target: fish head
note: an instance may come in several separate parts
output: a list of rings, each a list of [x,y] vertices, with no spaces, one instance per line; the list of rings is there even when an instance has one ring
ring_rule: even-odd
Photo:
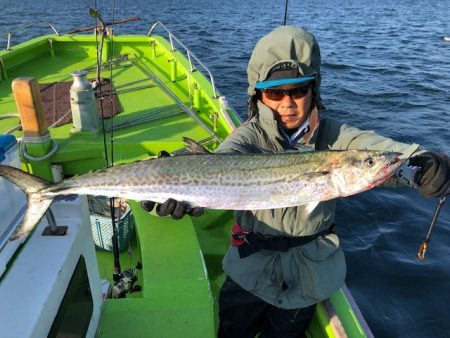
[[[368,190],[384,183],[392,177],[405,160],[400,159],[401,153],[395,152],[369,151],[352,150],[345,152],[345,155],[339,158],[339,170],[334,170],[333,184],[336,190],[340,192],[339,196],[347,196]]]

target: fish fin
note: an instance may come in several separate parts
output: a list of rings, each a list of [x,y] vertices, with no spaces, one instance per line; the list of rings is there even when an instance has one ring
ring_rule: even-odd
[[[32,231],[47,211],[53,201],[53,198],[44,198],[38,193],[27,195],[28,202],[28,206],[23,220],[17,227],[14,232],[10,237],[9,240],[13,241],[21,238],[25,236]]]
[[[207,154],[212,153],[207,149],[204,146],[198,142],[187,137],[183,137],[183,141],[186,143],[185,152],[182,153],[185,154],[187,153],[190,154]]]
[[[21,189],[27,194],[35,193],[45,188],[50,187],[51,183],[40,178],[27,173],[17,168],[4,165],[0,165],[0,176],[6,179],[16,185]]]
[[[261,148],[258,149],[264,154],[271,154],[286,153],[286,151],[282,150],[284,151],[277,151],[269,149]]]
[[[27,173],[17,168],[3,165],[0,165],[0,176],[3,177],[19,187],[26,193],[28,202],[27,209],[24,218],[9,239],[14,240],[22,238],[32,230],[43,216],[53,201],[53,198],[45,198],[40,194],[41,190],[49,187],[51,183],[40,178]]]
[[[294,149],[298,152],[302,153],[306,153],[316,151],[312,147],[300,144]]]
[[[276,151],[270,150],[266,150],[262,149],[264,153],[274,153],[278,154],[282,153],[286,153],[290,154],[295,153],[307,153],[314,152],[315,150],[307,146],[298,146],[298,147],[291,149],[287,149]]]

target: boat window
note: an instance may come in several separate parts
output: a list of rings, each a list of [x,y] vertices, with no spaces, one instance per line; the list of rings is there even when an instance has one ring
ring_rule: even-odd
[[[55,318],[49,333],[47,337],[85,337],[89,326],[93,311],[93,301],[90,289],[85,260],[83,256],[80,257],[77,264]]]

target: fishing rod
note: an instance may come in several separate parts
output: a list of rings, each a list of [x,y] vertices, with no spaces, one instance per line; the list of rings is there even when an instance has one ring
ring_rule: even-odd
[[[106,25],[102,18],[101,14],[100,13],[97,9],[89,8],[89,14],[93,19],[98,20],[100,21],[101,31],[100,29],[101,34],[100,45],[97,49],[97,62],[96,77],[97,85],[101,87],[100,71],[101,73],[101,66],[103,50],[104,41],[106,33]]]
[[[283,25],[286,25],[287,21],[288,4],[288,0],[286,0],[285,3],[285,7],[284,20]]]
[[[101,38],[100,45],[97,50],[97,62],[96,79],[98,88],[101,96],[102,96],[102,87],[100,75],[101,69],[102,56],[103,42],[105,37],[106,31],[106,26],[102,18],[101,14],[97,8],[95,0],[94,5],[95,8],[89,8],[89,16],[96,20],[100,21],[102,27],[101,32]],[[121,269],[119,256],[120,256],[118,244],[117,227],[115,220],[114,200],[113,197],[110,201],[110,207],[112,226],[112,241],[114,260],[114,266],[113,279],[116,283],[120,278]],[[103,100],[100,100],[100,109],[102,117],[102,121],[103,137],[106,166],[110,165],[109,163],[108,154],[106,143],[106,132],[104,120]],[[113,166],[113,157],[111,161],[111,166]],[[113,153],[113,149],[111,149],[112,155]]]
[[[113,297],[118,298],[124,298],[127,292],[141,291],[141,287],[134,284],[137,280],[136,269],[141,269],[141,265],[139,262],[135,267],[121,271],[118,226],[116,222],[115,202],[115,198],[110,198],[109,202],[111,216],[112,230],[112,242],[114,263],[113,276],[114,286],[112,290]],[[100,20],[101,32],[100,46],[97,41],[98,50],[97,55],[97,61],[96,84],[99,90],[99,94],[101,98],[100,103],[100,107],[102,118],[103,136],[106,166],[114,166],[114,129],[113,127],[110,134],[111,152],[111,163],[108,159],[108,153],[106,143],[106,130],[104,121],[103,98],[101,72],[102,54],[104,41],[107,31],[107,25],[103,20],[101,14],[97,9],[95,0],[94,8],[89,8],[89,15],[96,20]],[[115,19],[115,1],[113,1],[113,8],[112,25],[114,25]],[[112,61],[110,64],[110,84],[112,90]],[[111,48],[114,54],[114,41],[113,34],[111,34]],[[110,89],[110,104],[113,105],[113,96]],[[113,126],[113,117],[111,117],[111,125]],[[112,106],[110,111],[113,111]]]
[[[100,46],[97,41],[97,56],[96,79],[96,85],[99,90],[100,97],[102,94],[101,67],[104,40],[106,33],[106,25],[102,18],[102,16],[97,7],[96,1],[94,1],[94,8],[89,8],[89,16],[94,19],[100,21],[101,31]],[[120,257],[118,242],[118,232],[115,220],[115,212],[114,208],[115,202],[113,198],[110,201],[110,208],[112,227],[112,242],[114,261],[113,279],[116,284],[120,279],[121,269],[119,255]],[[104,118],[103,101],[101,98],[100,103],[100,110],[102,118],[102,130],[105,156],[106,166],[110,166],[106,141],[106,132]],[[111,160],[111,166],[113,166],[113,157]],[[113,155],[113,147],[111,151]],[[98,25],[94,26],[98,28]]]
[[[425,256],[428,248],[428,243],[430,242],[432,233],[437,222],[440,212],[446,201],[447,196],[450,195],[450,190],[447,190],[439,199],[436,206],[433,216],[426,235],[418,250],[417,255],[418,259],[422,261],[425,260]],[[408,161],[400,167],[395,174],[396,177],[401,180],[407,185],[413,188],[417,188],[417,184],[414,183],[416,174],[420,172],[423,168],[415,166],[410,166]]]
[[[425,258],[426,253],[427,249],[427,245],[430,241],[432,232],[436,223],[441,210],[445,203],[448,194],[441,196],[438,201],[427,233],[424,240],[420,246],[417,255],[419,260],[423,261]]]

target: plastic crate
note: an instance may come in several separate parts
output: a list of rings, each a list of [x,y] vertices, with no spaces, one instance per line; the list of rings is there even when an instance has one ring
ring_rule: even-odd
[[[112,240],[113,230],[111,218],[95,214],[91,214],[90,216],[92,232],[95,245],[99,248],[109,251],[113,251],[113,245]],[[118,244],[120,252],[124,251],[128,246],[134,234],[134,219],[129,206],[127,206],[126,210],[122,216],[115,221],[118,232]]]

